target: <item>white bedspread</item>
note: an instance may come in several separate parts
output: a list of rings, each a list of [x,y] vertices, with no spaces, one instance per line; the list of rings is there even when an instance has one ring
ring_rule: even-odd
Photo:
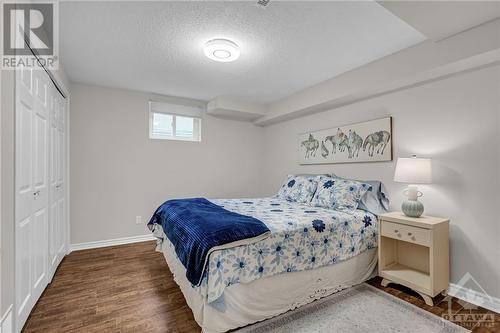
[[[207,272],[200,286],[194,288],[210,303],[217,307],[217,301],[227,287],[239,283],[247,283],[263,277],[308,270],[335,264],[346,260],[375,247],[377,243],[377,220],[374,215],[365,211],[358,210],[350,214],[329,209],[315,207],[286,201],[275,197],[269,198],[239,199],[226,199],[210,200],[214,203],[236,213],[255,217],[265,223],[271,231],[271,236],[256,243],[215,251],[210,254]]]
[[[223,332],[272,317],[314,301],[367,280],[376,272],[377,256],[376,249],[368,250],[357,256],[334,265],[330,265],[312,270],[276,275],[256,280],[250,283],[241,283],[233,285],[226,289],[217,303],[222,306],[215,307],[207,303],[200,293],[194,289],[185,276],[186,270],[183,265],[178,259],[172,245],[168,239],[161,244],[162,251],[175,280],[179,286],[193,314],[196,321],[202,328],[202,333],[215,333]]]

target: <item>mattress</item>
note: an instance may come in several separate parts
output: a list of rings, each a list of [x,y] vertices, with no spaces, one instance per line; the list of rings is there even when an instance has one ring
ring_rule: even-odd
[[[206,271],[201,286],[191,286],[204,300],[215,308],[225,306],[223,295],[226,289],[235,285],[249,283],[263,278],[313,270],[324,267],[335,265],[375,248],[377,243],[377,220],[374,214],[361,210],[348,213],[286,201],[275,197],[267,198],[239,199],[219,199],[210,201],[230,211],[254,217],[262,221],[271,231],[270,237],[252,244],[216,251],[210,254]],[[161,230],[154,233],[159,239],[158,250],[165,250],[162,241],[164,237]]]

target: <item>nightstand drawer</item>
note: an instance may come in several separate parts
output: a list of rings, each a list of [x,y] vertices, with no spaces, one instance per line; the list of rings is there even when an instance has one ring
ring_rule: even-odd
[[[400,224],[394,223],[382,220],[381,223],[381,235],[383,236],[392,238],[408,242],[426,246],[430,246],[431,242],[431,230]]]

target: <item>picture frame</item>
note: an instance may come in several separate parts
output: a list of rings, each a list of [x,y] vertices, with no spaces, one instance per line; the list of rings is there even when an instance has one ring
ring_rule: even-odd
[[[298,160],[300,165],[315,164],[324,164],[349,163],[391,161],[393,159],[392,146],[392,117],[388,117],[351,124],[320,130],[312,131],[300,134],[298,138]]]

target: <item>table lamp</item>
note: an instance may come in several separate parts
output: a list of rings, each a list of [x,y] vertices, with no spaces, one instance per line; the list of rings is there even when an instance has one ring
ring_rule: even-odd
[[[394,180],[395,182],[410,183],[404,193],[407,196],[407,200],[403,201],[402,206],[402,211],[406,216],[413,217],[420,217],[424,210],[423,204],[417,199],[424,194],[418,190],[416,184],[427,184],[432,183],[432,174],[431,159],[417,158],[415,154],[410,158],[398,158],[395,171]]]

